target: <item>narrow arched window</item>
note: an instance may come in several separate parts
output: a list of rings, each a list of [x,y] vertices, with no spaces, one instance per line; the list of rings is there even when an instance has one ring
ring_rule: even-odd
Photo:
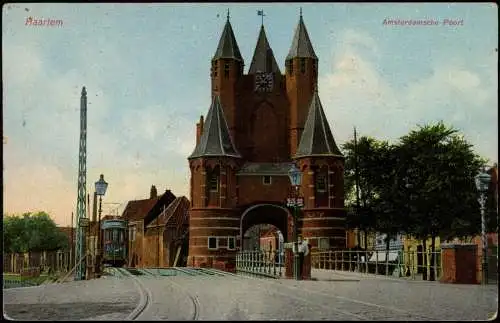
[[[218,73],[218,62],[217,60],[213,62],[213,66],[212,70],[213,74],[213,77],[217,77]]]
[[[291,59],[287,61],[287,66],[288,74],[291,75],[293,74],[293,60]]]
[[[322,193],[326,192],[327,188],[327,179],[326,174],[322,173],[318,173],[316,177],[316,191],[320,193]]]
[[[315,201],[316,207],[328,207],[329,203],[328,188],[328,168],[324,166],[317,169],[315,173],[314,179],[315,195]]]
[[[303,74],[304,74],[306,70],[306,60],[305,58],[301,58],[300,63],[301,61],[301,67],[300,67],[302,75]]]
[[[229,77],[229,73],[230,67],[229,61],[225,61],[224,68],[224,75],[226,78]]]
[[[218,166],[214,168],[214,169],[210,171],[208,179],[208,183],[209,191],[212,192],[218,192],[219,190],[219,183],[220,171]]]

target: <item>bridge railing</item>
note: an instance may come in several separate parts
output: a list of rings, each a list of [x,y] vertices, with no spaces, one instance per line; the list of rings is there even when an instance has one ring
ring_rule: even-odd
[[[279,251],[272,251],[258,250],[254,251],[241,251],[236,254],[236,273],[275,278],[280,278],[284,276],[285,269],[284,266],[284,258]]]
[[[426,271],[429,277],[433,273],[437,280],[442,276],[442,262],[441,251],[431,252],[426,252],[424,257],[424,252],[419,252],[396,250],[380,250],[362,251],[342,250],[340,251],[320,251],[312,252],[311,258],[312,268],[357,272],[369,274],[403,277],[407,277],[412,279],[416,279]],[[422,262],[426,257],[427,265]]]

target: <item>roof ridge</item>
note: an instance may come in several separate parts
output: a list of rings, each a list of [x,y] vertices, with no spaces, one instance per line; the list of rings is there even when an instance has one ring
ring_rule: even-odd
[[[165,209],[166,214],[168,209],[169,214],[170,212],[168,219],[166,219],[165,224],[166,226],[170,220],[175,213],[175,211],[179,205],[182,198],[183,197],[176,197],[172,203]]]

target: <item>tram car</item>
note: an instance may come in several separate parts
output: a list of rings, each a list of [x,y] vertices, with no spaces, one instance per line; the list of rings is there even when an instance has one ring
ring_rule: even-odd
[[[116,267],[121,267],[127,262],[127,243],[126,239],[127,225],[127,221],[118,219],[107,219],[102,222],[101,226],[103,237],[103,263],[106,265],[110,265]]]

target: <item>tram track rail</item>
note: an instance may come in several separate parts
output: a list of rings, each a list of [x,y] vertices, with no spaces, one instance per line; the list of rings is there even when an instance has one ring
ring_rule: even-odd
[[[357,304],[357,306],[363,306],[370,307],[379,311],[384,310],[395,314],[397,313],[408,317],[405,319],[420,320],[433,320],[435,319],[425,315],[415,313],[405,310],[358,300],[342,296],[334,295],[325,291],[314,291],[303,288],[292,286],[288,286],[279,280],[269,279],[264,280],[261,278],[251,276],[241,275],[230,273],[225,274],[241,279],[251,279],[257,281],[256,285],[262,288],[268,288],[270,283],[271,284],[282,287],[291,291],[296,291],[293,293],[282,293],[277,291],[273,291],[280,295],[292,298],[313,305],[318,306],[317,302],[313,302],[306,297],[302,297],[298,295],[306,293],[323,297],[332,297],[338,300],[351,303]],[[357,320],[379,320],[379,318],[370,317],[366,315],[354,313],[338,309],[333,309],[333,311],[355,318]],[[332,310],[331,305],[319,305],[320,306]],[[217,271],[215,268],[210,270]]]
[[[186,290],[183,286],[176,282],[175,282],[171,279],[165,279],[164,281],[168,282],[170,284],[176,288],[178,290],[186,295],[190,300],[192,304],[193,308],[193,313],[190,319],[189,320],[195,321],[199,320],[200,311],[201,307],[198,297],[195,295]],[[152,271],[153,270],[147,269],[143,269],[140,271],[147,273],[156,278],[160,277],[162,276],[157,274]],[[192,274],[188,272],[190,271],[183,270],[179,270],[179,268],[175,268],[176,271],[182,272],[186,274]]]
[[[139,279],[135,277],[135,276],[125,269],[121,268],[114,268],[110,270],[116,277],[123,277],[130,278],[133,282],[137,289],[140,295],[139,303],[133,311],[128,315],[127,320],[137,320],[140,315],[145,312],[148,307],[152,304],[153,299],[151,291],[141,283]]]

